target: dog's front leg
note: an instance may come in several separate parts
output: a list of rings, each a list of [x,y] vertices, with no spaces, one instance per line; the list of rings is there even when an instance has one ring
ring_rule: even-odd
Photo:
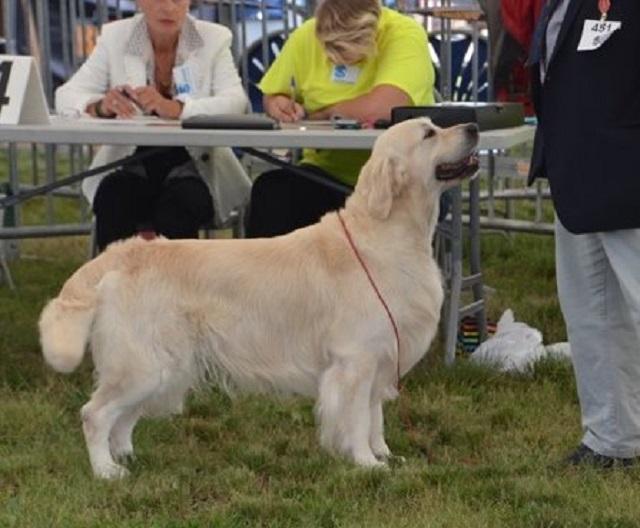
[[[373,365],[346,360],[335,362],[322,376],[318,405],[322,443],[325,447],[334,448],[353,459],[356,464],[369,467],[384,466],[384,462],[377,459],[370,447],[371,421],[371,395],[375,369]]]
[[[371,423],[370,446],[374,454],[377,458],[386,461],[391,456],[391,452],[384,438],[384,422],[382,400],[374,396],[371,403]]]

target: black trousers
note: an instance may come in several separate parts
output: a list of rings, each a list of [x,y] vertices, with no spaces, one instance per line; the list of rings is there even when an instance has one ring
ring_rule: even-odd
[[[247,238],[270,237],[285,234],[302,227],[316,223],[325,213],[341,208],[344,204],[347,197],[345,193],[328,187],[285,169],[278,169],[263,173],[257,178],[252,187],[250,208],[246,231]],[[305,169],[330,179],[330,175],[316,167],[305,165]]]
[[[93,209],[96,219],[96,239],[99,250],[102,251],[112,242],[130,237],[142,230],[152,230],[168,238],[197,238],[199,228],[213,217],[213,203],[208,187],[199,176],[186,176],[175,178],[167,178],[162,181],[157,181],[135,172],[124,169],[107,175],[100,183],[93,202]]]
[[[343,207],[348,195],[342,192],[318,183],[286,169],[280,169],[262,173],[253,184],[251,195],[251,201],[246,233],[247,238],[270,237],[285,234],[302,227],[314,224],[326,213]],[[451,206],[451,198],[448,191],[441,195],[438,221],[442,221],[446,216]],[[310,165],[304,165],[304,169],[333,180],[328,173]]]

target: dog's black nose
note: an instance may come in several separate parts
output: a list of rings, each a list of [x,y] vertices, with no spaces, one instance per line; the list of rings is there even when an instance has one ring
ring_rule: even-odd
[[[478,125],[473,123],[474,124],[470,124],[466,125],[465,130],[468,135],[473,138],[477,137],[479,133],[479,130]]]

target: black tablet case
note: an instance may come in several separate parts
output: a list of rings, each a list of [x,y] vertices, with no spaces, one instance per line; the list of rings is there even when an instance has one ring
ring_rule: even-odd
[[[397,107],[392,109],[391,125],[405,120],[420,117],[429,117],[437,126],[447,127],[463,123],[477,123],[480,130],[487,130],[514,127],[524,125],[524,106],[520,103],[440,103],[436,105],[408,107]]]
[[[205,115],[201,114],[190,117],[182,121],[182,128],[187,129],[218,129],[267,130],[274,130],[279,128],[279,123],[271,118],[262,114],[240,114],[218,115]]]

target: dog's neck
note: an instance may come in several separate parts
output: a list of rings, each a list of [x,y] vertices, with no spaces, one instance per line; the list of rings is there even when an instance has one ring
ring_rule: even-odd
[[[399,196],[395,197],[389,214],[386,218],[382,219],[371,214],[365,194],[356,191],[348,198],[343,214],[355,237],[375,245],[383,244],[385,239],[393,238],[396,247],[399,242],[413,248],[423,250],[429,254],[432,253],[432,240],[438,216],[439,197],[428,194],[423,186],[411,185],[404,188]]]

